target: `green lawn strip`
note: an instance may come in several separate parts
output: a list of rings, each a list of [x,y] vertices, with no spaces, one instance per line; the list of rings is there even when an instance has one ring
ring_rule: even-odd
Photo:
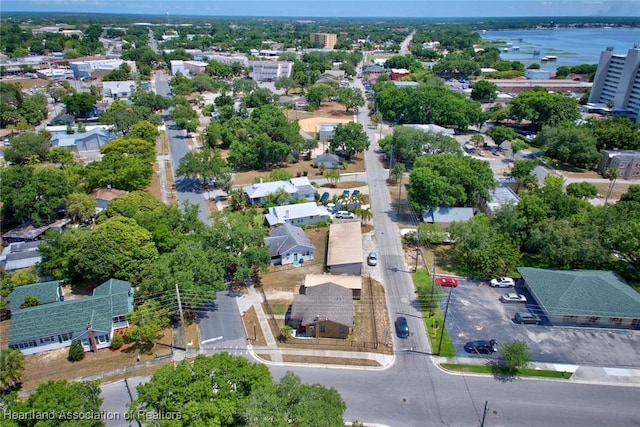
[[[468,364],[459,364],[443,363],[439,365],[445,369],[460,372],[468,372],[486,374],[493,374],[512,375],[512,372],[508,368],[499,366]],[[566,379],[571,378],[572,374],[571,372],[522,368],[515,371],[515,376],[528,377],[540,377]]]
[[[425,321],[433,353],[445,357],[455,357],[455,351],[447,330],[443,328],[444,318],[438,306],[438,301],[440,301],[444,295],[441,287],[437,285],[433,286],[431,278],[427,270],[419,269],[413,274],[414,286],[416,287],[422,314]],[[442,347],[440,348],[440,341],[442,341]]]

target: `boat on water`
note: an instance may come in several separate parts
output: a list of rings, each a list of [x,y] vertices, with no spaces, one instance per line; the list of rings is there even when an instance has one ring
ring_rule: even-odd
[[[548,60],[549,59],[545,56],[546,57],[541,58],[540,61],[543,62],[547,62]]]
[[[532,54],[535,56],[539,56],[541,52],[540,50],[533,50]]]
[[[506,46],[504,49],[503,47],[503,52],[508,52],[509,50],[508,46],[507,48]]]
[[[559,58],[556,56],[552,55],[548,55],[544,57],[549,61],[555,61]]]
[[[513,45],[512,50],[517,51],[521,50],[520,49],[520,47],[518,46],[514,46]]]

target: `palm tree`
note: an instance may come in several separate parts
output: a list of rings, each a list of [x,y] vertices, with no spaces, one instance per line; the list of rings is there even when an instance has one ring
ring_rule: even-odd
[[[371,221],[372,217],[372,213],[370,207],[365,207],[367,208],[358,208],[356,211],[358,215],[359,215],[363,223],[368,223]]]
[[[24,368],[24,358],[21,352],[16,349],[5,348],[5,349],[0,350],[0,390],[7,391],[15,387],[20,381]]]
[[[359,194],[353,195],[351,196],[350,201],[356,205],[356,208],[360,208],[365,199],[364,196],[364,194],[360,193]]]
[[[243,190],[237,189],[233,189],[228,192],[229,202],[230,200],[230,205],[234,211],[239,211],[243,209],[247,206],[247,201],[245,196],[242,191]]]
[[[606,206],[613,189],[616,181],[619,176],[620,172],[617,168],[608,167],[608,168],[603,169],[602,174],[603,178],[609,179],[610,182],[604,204]]]

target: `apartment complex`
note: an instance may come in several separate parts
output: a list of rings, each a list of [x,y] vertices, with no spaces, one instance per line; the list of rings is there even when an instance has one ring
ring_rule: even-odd
[[[337,35],[328,33],[311,33],[310,38],[311,42],[316,43],[322,44],[322,45],[327,48],[334,49],[333,48],[337,42]]]
[[[619,178],[627,180],[636,180],[640,179],[640,151],[636,150],[612,150],[602,150],[602,157],[597,170],[601,171],[606,168],[615,168],[619,170]]]
[[[250,77],[257,81],[275,81],[282,77],[290,77],[292,72],[293,62],[281,61],[249,61],[249,67],[253,68],[250,74]]]
[[[640,123],[640,43],[629,50],[626,55],[614,54],[612,47],[608,48],[601,53],[599,62],[589,99],[589,103],[593,105],[613,103],[613,108],[609,108],[612,114],[630,117],[635,122]]]

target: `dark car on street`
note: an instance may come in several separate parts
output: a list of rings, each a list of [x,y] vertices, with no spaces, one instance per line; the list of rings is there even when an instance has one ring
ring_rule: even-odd
[[[327,192],[324,192],[319,199],[320,203],[323,203],[329,200],[330,196],[331,195]]]
[[[409,327],[406,318],[402,316],[399,316],[396,320],[395,324],[396,330],[398,337],[403,338],[408,338],[410,334],[409,329]]]
[[[491,354],[498,351],[498,342],[494,339],[489,340],[482,340],[472,341],[465,344],[464,348],[466,352],[473,353],[482,353]]]

